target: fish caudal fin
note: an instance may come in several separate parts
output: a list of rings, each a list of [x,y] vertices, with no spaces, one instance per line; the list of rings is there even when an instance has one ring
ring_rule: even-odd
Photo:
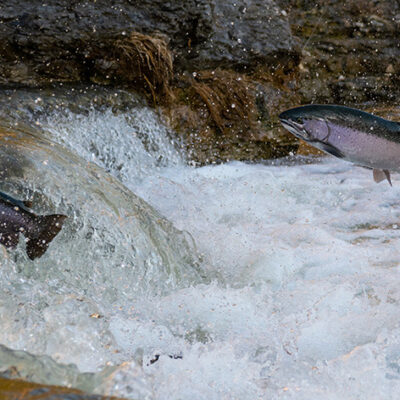
[[[392,185],[390,176],[390,172],[387,170],[383,170],[373,169],[373,177],[375,182],[378,183],[386,179],[388,179],[387,180],[392,187]]]
[[[35,235],[27,237],[26,250],[28,257],[33,260],[42,256],[46,251],[50,243],[59,232],[61,229],[64,221],[67,217],[65,215],[53,214],[55,215],[43,216],[37,216],[38,232],[35,233]]]

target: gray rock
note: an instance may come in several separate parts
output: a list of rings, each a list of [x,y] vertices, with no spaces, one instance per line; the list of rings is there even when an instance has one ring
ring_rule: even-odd
[[[111,3],[107,0],[87,1],[54,0],[48,3],[38,0],[23,2],[16,0],[9,0],[0,6],[0,67],[2,84],[17,83],[31,85],[61,81],[69,82],[88,81],[99,68],[103,72],[105,63],[113,53],[115,40],[135,31],[146,34],[162,33],[168,37],[170,46],[174,52],[177,67],[193,70],[199,67],[204,68],[219,66],[248,66],[255,62],[272,62],[277,56],[293,53],[294,44],[286,18],[272,0],[239,0],[235,2],[226,2],[219,0],[189,0],[183,1],[141,0],[116,0]]]
[[[281,57],[289,56],[296,52],[294,43],[289,24],[281,9],[271,0],[240,0],[233,2],[229,2],[221,0],[211,0],[211,6],[209,16],[211,23],[211,31],[207,40],[198,44],[194,51],[195,55],[191,61],[197,60],[196,65],[200,68],[219,67],[230,67],[237,65],[247,67],[257,63],[268,63],[277,64]]]

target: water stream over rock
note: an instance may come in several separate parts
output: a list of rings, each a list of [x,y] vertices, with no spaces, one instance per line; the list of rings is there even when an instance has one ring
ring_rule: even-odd
[[[0,371],[16,366],[21,377],[47,383],[69,385],[88,391],[137,399],[198,399],[314,398],[349,399],[354,397],[395,399],[400,388],[399,260],[400,252],[400,178],[394,173],[392,186],[373,183],[370,171],[337,160],[297,158],[262,164],[231,163],[194,169],[187,165],[159,116],[131,94],[121,91],[89,92],[79,94],[68,92],[9,92],[0,102],[11,102],[10,110],[20,110],[2,116],[0,157],[3,177],[0,189],[20,198],[29,197],[35,200],[34,210],[41,213],[62,212],[69,216],[64,229],[39,261],[28,261],[22,243],[14,253],[2,250],[0,310],[0,346]]]

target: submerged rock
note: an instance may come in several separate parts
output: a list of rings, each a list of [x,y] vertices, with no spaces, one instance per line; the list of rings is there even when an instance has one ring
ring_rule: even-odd
[[[177,229],[154,209],[104,169],[49,139],[50,133],[45,132],[40,118],[52,108],[58,109],[64,103],[61,95],[57,102],[44,105],[28,101],[27,108],[21,107],[20,112],[25,112],[25,118],[11,112],[0,128],[1,190],[20,199],[33,199],[33,209],[38,212],[54,211],[68,214],[68,221],[43,257],[33,262],[25,254],[23,240],[13,252],[0,247],[1,258],[0,279],[0,342],[9,348],[0,347],[0,369],[6,377],[19,378],[61,385],[68,385],[92,392],[110,394],[115,386],[112,379],[126,381],[124,373],[104,368],[101,376],[80,374],[76,367],[58,365],[73,363],[78,364],[81,371],[93,372],[107,365],[120,365],[123,360],[109,326],[110,317],[117,311],[126,309],[132,312],[133,300],[169,293],[175,289],[209,281],[205,275],[190,235]],[[132,395],[130,384],[125,391],[133,396],[141,390],[144,394],[136,398],[152,398],[145,381],[138,378],[138,389]],[[42,358],[24,353],[12,351],[8,349],[28,349],[31,353],[51,356]],[[111,157],[107,160],[121,174],[117,161]],[[141,369],[132,364],[130,368],[136,373]],[[96,135],[92,135],[91,145],[95,147]],[[12,367],[16,367],[18,373],[14,377]],[[83,126],[76,132],[81,136]]]
[[[142,368],[133,361],[119,366],[109,366],[96,373],[81,373],[75,364],[68,365],[55,362],[50,356],[35,356],[25,351],[18,351],[12,350],[0,344],[0,399],[29,400],[117,400],[117,397],[111,397],[119,386],[119,396],[123,392],[130,398],[145,400],[153,399],[152,389],[148,386],[151,379],[146,379]]]
[[[52,386],[41,384],[37,384],[20,380],[8,379],[0,377],[0,397],[4,399],[13,400],[118,400],[117,397],[113,397],[96,395],[92,395],[86,394],[80,391],[63,387]]]

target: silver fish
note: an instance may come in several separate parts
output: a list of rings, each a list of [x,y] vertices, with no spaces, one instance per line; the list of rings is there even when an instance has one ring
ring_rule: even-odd
[[[390,171],[400,172],[400,123],[387,120],[363,111],[339,105],[307,105],[285,111],[279,115],[281,123],[290,133],[315,147],[339,158],[344,159],[360,166],[372,169],[375,182],[380,182],[386,178],[391,186]]]

